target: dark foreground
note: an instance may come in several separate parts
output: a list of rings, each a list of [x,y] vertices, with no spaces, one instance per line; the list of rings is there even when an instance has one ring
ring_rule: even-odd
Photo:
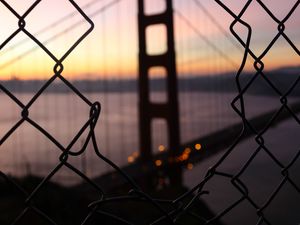
[[[24,225],[45,225],[51,224],[72,225],[81,224],[92,211],[93,215],[86,224],[92,225],[101,224],[117,225],[118,224],[150,224],[162,216],[162,213],[148,200],[138,197],[134,194],[130,194],[124,189],[115,190],[114,193],[105,194],[107,201],[103,203],[96,208],[91,203],[101,199],[101,194],[92,189],[87,189],[83,190],[76,188],[67,188],[51,182],[48,182],[29,202],[25,203],[28,196],[26,193],[31,193],[43,179],[33,177],[29,177],[21,179],[12,179],[13,183],[1,178],[0,195],[0,225],[7,225],[13,224]],[[171,211],[175,209],[167,199],[173,199],[188,190],[182,187],[169,187],[161,190],[148,190],[147,193],[154,199],[164,199],[164,202],[158,201],[164,210]],[[196,201],[194,205],[195,210],[189,211],[207,218],[213,216],[212,212],[200,201]],[[199,220],[187,215],[183,215],[175,224],[199,224]],[[154,224],[170,224],[166,219]],[[125,198],[119,198],[111,200],[118,196],[125,196]],[[15,185],[18,184],[19,188]]]

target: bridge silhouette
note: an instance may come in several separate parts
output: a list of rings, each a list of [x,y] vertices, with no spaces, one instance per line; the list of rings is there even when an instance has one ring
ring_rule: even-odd
[[[79,5],[75,1],[69,0],[73,10],[32,33],[29,27],[30,16],[43,1],[35,1],[22,15],[4,0],[0,3],[18,20],[18,26],[0,45],[4,58],[0,65],[0,71],[11,71],[11,80],[1,81],[0,88],[5,99],[4,109],[11,107],[18,116],[4,117],[5,126],[1,129],[0,144],[9,152],[6,157],[11,160],[1,170],[3,190],[8,190],[7,184],[24,197],[25,205],[19,213],[7,224],[18,224],[31,211],[50,224],[57,224],[50,215],[51,211],[45,212],[35,203],[38,193],[48,185],[56,190],[61,189],[51,183],[56,176],[58,183],[71,187],[72,194],[87,193],[91,187],[100,195],[100,199],[95,199],[95,195],[89,193],[83,201],[89,205],[80,224],[89,224],[91,219],[99,214],[101,218],[93,223],[103,222],[106,217],[113,220],[118,224],[132,224],[126,216],[102,211],[101,207],[110,202],[137,201],[132,205],[138,208],[138,202],[144,202],[157,213],[157,218],[146,224],[182,224],[186,220],[190,224],[219,224],[224,221],[231,223],[240,219],[236,216],[226,219],[238,207],[244,214],[246,202],[255,213],[256,224],[276,224],[272,218],[285,218],[274,213],[270,216],[267,212],[286,186],[299,195],[300,190],[294,172],[300,153],[293,150],[298,141],[278,138],[283,121],[299,126],[298,114],[300,105],[297,99],[298,67],[291,67],[270,71],[265,71],[266,57],[281,36],[290,48],[299,55],[299,51],[292,38],[286,36],[285,27],[300,3],[296,2],[282,21],[261,1],[257,1],[257,5],[278,27],[277,33],[259,56],[250,44],[253,37],[251,27],[243,15],[251,9],[252,1],[248,1],[238,14],[220,0],[214,1],[230,18],[230,31],[226,29],[207,3],[197,0],[182,2],[169,0],[161,1],[163,7],[161,11],[150,12],[158,6],[152,1],[139,0],[129,3],[124,0],[95,0]],[[96,31],[102,48],[101,54],[86,51],[86,59],[80,58],[77,64],[85,60],[87,70],[96,66],[91,63],[95,59],[101,61],[101,72],[95,74],[73,71],[68,61],[94,29],[98,31],[96,21],[100,21],[101,35]],[[38,62],[39,58],[34,56],[41,50],[50,58],[54,75],[40,79],[22,80],[22,61],[29,58]],[[136,35],[136,53],[138,71],[131,72],[139,75],[134,77],[123,65],[130,50],[128,33],[135,33],[124,25],[126,16],[120,17],[125,10],[121,5],[138,9],[134,17],[137,24]],[[215,157],[219,157],[201,178],[192,178],[195,182],[186,190],[181,189],[185,183],[186,171],[197,171],[197,166]],[[265,186],[266,201],[260,192],[259,199],[254,198],[259,182],[247,183],[265,172],[271,172],[266,176],[271,183]],[[230,194],[228,204],[222,205],[221,200],[206,207],[204,197],[216,189],[218,198],[224,200],[223,191]],[[66,36],[71,45],[59,58],[56,50],[50,47]],[[31,183],[34,187],[28,193],[16,177],[28,176],[32,180],[31,175],[43,177]],[[239,148],[244,149],[243,160],[234,161],[231,168],[221,168]],[[266,171],[250,172],[250,179],[244,178],[256,159],[266,163]],[[165,189],[176,194],[157,199],[146,192],[147,188],[157,191]],[[290,149],[284,157],[274,146],[276,139],[281,139]],[[234,30],[238,25],[246,28],[246,40]],[[74,42],[68,39],[81,29],[81,34]],[[121,189],[120,196],[112,197],[107,193]],[[115,35],[106,35],[116,22]],[[297,219],[292,206],[289,212],[293,221]],[[281,171],[274,176],[270,164]],[[95,51],[96,47],[93,43],[84,47]],[[84,181],[72,183],[72,175]],[[113,12],[117,15],[114,21],[108,14]],[[59,149],[58,153],[49,153],[48,149]],[[106,165],[99,168],[95,159]],[[68,169],[68,173],[57,176],[64,169]],[[216,185],[208,186],[215,179],[219,180]],[[268,140],[268,134],[274,132],[274,137]],[[247,153],[247,147],[239,147],[243,143],[250,146]],[[22,33],[27,37],[15,40]],[[68,21],[63,30],[58,27]],[[111,57],[116,48],[117,58]],[[136,215],[130,219],[139,220],[140,216]],[[244,71],[250,66],[254,72]],[[38,141],[42,135],[46,142]],[[48,162],[40,161],[46,156]],[[39,133],[33,135],[32,128]],[[214,31],[220,35],[214,38]],[[110,41],[118,47],[113,48]],[[237,59],[238,53],[243,60]],[[111,65],[110,56],[115,64]],[[199,208],[205,215],[198,213]],[[22,149],[31,149],[28,153]],[[123,192],[131,189],[127,195]]]
[[[157,129],[161,130],[163,129],[167,130],[163,121],[154,120],[154,126],[157,121],[157,127],[150,128],[152,123],[146,114],[140,115],[140,121],[144,122],[148,120],[147,129],[145,124],[140,128],[139,135],[140,141],[136,141],[136,145],[125,145],[129,153],[122,153],[123,160],[127,158],[134,149],[141,149],[139,155],[146,160],[150,160],[152,151],[156,151],[161,146],[171,149],[178,149],[179,147],[180,137],[184,131],[183,127],[181,133],[179,129],[180,118],[178,114],[179,107],[183,107],[180,103],[183,100],[179,100],[177,96],[177,90],[173,87],[177,86],[177,76],[174,62],[173,69],[169,73],[174,75],[173,81],[169,81],[168,85],[171,86],[168,96],[169,101],[176,103],[179,102],[179,105],[170,106],[170,111],[167,117],[170,122],[168,124],[179,128],[170,128],[169,132],[174,132],[172,140],[167,141],[167,132],[165,134],[159,133],[161,137],[153,136],[153,144],[151,140],[151,129],[154,129],[153,133],[157,133]],[[50,33],[42,43],[46,45],[53,43],[79,27],[86,22],[84,19],[72,22],[78,13],[73,11],[53,21],[48,25],[36,31],[33,35],[39,37],[49,33],[52,29],[57,33]],[[226,63],[236,68],[239,66],[230,57],[225,54],[223,50],[212,41],[205,36],[203,31],[196,27],[179,9],[174,9],[174,17],[181,23],[193,32],[195,36],[213,51],[214,57],[221,58],[226,61]],[[117,10],[120,4],[126,4],[121,0],[106,2],[102,2],[99,0],[95,0],[82,5],[82,9],[91,11],[88,15],[91,19],[101,16],[107,12]],[[205,15],[208,19],[229,41],[239,52],[241,49],[228,33],[218,22],[215,18],[205,7],[200,1],[193,1],[189,4],[195,5],[199,11]],[[27,57],[34,54],[41,47],[37,46],[29,46],[28,48],[14,55],[0,65],[0,69],[3,70],[13,66]],[[147,102],[151,99],[145,100],[148,98],[153,98],[151,91],[153,80],[158,79],[155,77],[149,77],[149,81],[143,84],[139,83],[141,93],[139,99]],[[15,82],[12,79],[11,84],[6,84],[11,90],[29,92],[35,91],[34,84],[26,84],[26,82]],[[3,54],[7,55],[23,47],[30,43],[30,39],[25,38],[19,40],[2,50]],[[105,129],[101,129],[104,134],[101,137],[105,145],[102,149],[108,149],[107,155],[112,150],[109,143],[111,138],[108,134],[111,125],[108,121],[104,121]],[[121,77],[118,77],[114,84],[117,88],[113,91],[119,94],[118,100],[124,109],[128,103],[122,98],[122,90],[127,88],[122,86],[124,85]],[[99,84],[100,88],[94,87],[97,91],[101,91],[103,93],[112,91],[109,88],[111,81],[105,81],[110,79],[106,74],[101,84]],[[155,22],[159,25],[163,24],[167,24],[170,19],[173,21],[173,11],[168,11],[169,19],[163,22],[164,18]],[[71,21],[71,24],[64,29],[56,31],[55,28],[66,21]],[[108,107],[104,107],[103,112],[105,114],[109,114],[109,100],[104,97],[103,104],[108,105]],[[123,123],[125,119],[121,119],[120,124],[120,134],[124,133],[126,128]],[[122,118],[125,114],[123,109],[120,106],[117,110],[118,116]],[[198,62],[198,59],[194,59],[183,62],[184,65],[194,64]],[[141,104],[139,112],[149,112],[145,104]],[[158,90],[162,96],[167,91],[164,86]],[[188,95],[184,98],[185,107],[193,103],[188,103]],[[157,85],[160,86],[165,83],[160,76]],[[172,48],[175,54],[174,39],[169,47]],[[185,74],[181,74],[179,70],[178,77],[184,79]],[[174,33],[172,32],[167,36],[174,38]],[[196,128],[189,124],[188,129],[194,129]],[[185,138],[184,142],[193,140],[190,138]],[[216,98],[212,96],[211,98],[219,101],[220,96]],[[173,26],[173,22],[168,26],[168,30]],[[152,61],[148,58],[142,61],[146,62]],[[164,108],[161,104],[157,104],[158,108]],[[218,88],[211,84],[211,89]],[[152,3],[152,7],[156,8],[156,4]],[[89,88],[84,88],[85,91],[89,92]],[[80,82],[77,82],[78,86],[82,86]],[[140,148],[137,143],[142,143]],[[148,85],[149,87],[148,93],[146,92]],[[190,111],[191,116],[195,112]],[[163,68],[158,65],[159,70]],[[126,139],[120,136],[119,139]],[[168,8],[173,8],[171,4]],[[104,23],[109,23],[109,21],[104,21]],[[153,91],[155,96],[157,91]],[[147,141],[142,139],[149,138]],[[186,87],[182,87],[180,89],[182,90]],[[62,87],[62,93],[65,91]],[[165,57],[170,58],[167,54]],[[214,60],[217,65],[218,61]],[[141,18],[142,22],[145,18]],[[102,119],[106,120],[106,116]],[[173,142],[177,142],[177,144],[173,144]],[[177,120],[178,120],[177,125],[175,125]],[[146,46],[146,40],[144,40],[145,44]],[[209,120],[215,120],[213,118]],[[180,57],[178,57],[177,62]]]

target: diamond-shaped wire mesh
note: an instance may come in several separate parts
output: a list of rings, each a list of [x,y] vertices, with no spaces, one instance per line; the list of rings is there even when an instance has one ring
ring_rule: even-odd
[[[285,33],[285,24],[296,10],[299,5],[300,1],[296,2],[284,18],[280,20],[275,16],[261,0],[254,1],[250,0],[246,2],[244,6],[238,14],[234,13],[222,0],[215,0],[234,19],[230,27],[230,31],[244,48],[244,54],[241,65],[236,76],[236,82],[238,94],[232,102],[232,107],[241,118],[243,123],[243,128],[233,144],[219,160],[216,164],[211,167],[206,174],[205,179],[192,189],[190,193],[196,191],[200,194],[214,177],[220,177],[226,178],[228,183],[233,185],[240,193],[240,197],[228,206],[223,208],[216,216],[209,218],[205,218],[204,224],[213,224],[224,217],[237,207],[246,202],[253,208],[257,215],[257,224],[278,224],[279,221],[274,221],[264,214],[268,208],[286,185],[290,185],[295,191],[295,193],[300,193],[299,187],[290,175],[289,171],[298,160],[300,153],[299,151],[293,155],[288,163],[283,163],[281,158],[277,157],[265,142],[265,137],[268,133],[275,122],[285,111],[293,120],[295,124],[299,125],[299,118],[288,101],[288,98],[296,87],[299,81],[299,76],[288,89],[283,92],[272,81],[267,75],[264,70],[264,59],[270,51],[279,38],[283,37],[291,48],[299,55],[299,51],[294,43]],[[249,119],[246,115],[244,96],[258,77],[262,78],[270,88],[276,92],[281,106],[268,120],[262,129],[256,129]],[[280,176],[280,179],[274,188],[265,197],[262,203],[258,204],[251,194],[254,190],[250,189],[243,180],[243,175],[250,169],[252,162],[263,152],[267,157],[267,159],[273,162],[279,170],[277,176]],[[252,39],[252,27],[242,18],[253,2],[257,2],[260,6],[272,19],[278,25],[278,31],[274,37],[262,53],[258,57],[250,47],[250,43]],[[234,173],[223,172],[220,168],[226,159],[236,150],[237,146],[242,140],[243,136],[248,132],[251,132],[257,145],[256,149],[238,172]],[[240,78],[242,73],[249,58],[254,60],[253,66],[256,72],[246,84],[242,86]],[[241,26],[247,29],[247,36],[245,40],[235,30],[236,26]],[[251,213],[251,212],[251,208],[244,214]],[[256,189],[260,188],[258,183]],[[192,206],[193,200],[190,203]],[[253,174],[258,176],[260,174]]]
[[[243,128],[235,141],[222,157],[210,168],[202,181],[190,190],[174,200],[160,199],[154,198],[144,192],[129,176],[110,160],[102,155],[98,146],[94,129],[99,118],[101,109],[100,102],[92,103],[66,79],[62,75],[64,68],[63,64],[65,60],[93,29],[94,25],[90,19],[73,0],[68,0],[71,4],[90,26],[66,52],[59,58],[52,53],[48,48],[26,29],[26,18],[42,0],[35,1],[26,11],[23,15],[19,15],[6,1],[1,0],[2,5],[6,7],[18,20],[18,28],[1,43],[0,48],[1,50],[20,33],[24,33],[52,59],[54,63],[53,68],[54,74],[37,92],[26,105],[0,83],[0,89],[20,108],[21,117],[0,139],[1,146],[23,123],[27,123],[38,131],[61,150],[57,165],[42,180],[38,180],[32,188],[23,188],[6,174],[0,171],[0,177],[5,181],[8,189],[1,190],[1,194],[10,189],[14,192],[15,202],[19,203],[15,214],[7,213],[8,219],[0,223],[7,224],[118,224],[220,224],[219,220],[226,216],[246,202],[257,214],[257,224],[277,224],[265,215],[265,212],[286,185],[290,185],[299,195],[300,189],[291,176],[289,172],[300,156],[300,151],[293,155],[288,163],[283,163],[280,157],[276,156],[265,142],[265,137],[276,120],[285,110],[298,126],[300,120],[289,103],[288,98],[299,83],[300,77],[283,93],[270,79],[264,72],[264,58],[278,39],[282,36],[299,56],[299,51],[294,43],[285,33],[285,24],[299,5],[300,1],[296,2],[283,20],[279,20],[262,1],[256,0],[259,4],[278,26],[278,32],[262,54],[257,57],[250,47],[251,35],[251,26],[241,19],[253,1],[249,0],[239,14],[235,13],[220,0],[214,0],[234,18],[230,28],[231,32],[245,49],[241,65],[236,77],[236,82],[238,94],[232,102],[232,106],[236,113],[240,116],[243,123]],[[60,80],[90,108],[90,116],[80,130],[65,147],[47,131],[30,117],[30,109],[55,80]],[[43,204],[37,197],[40,193],[55,189],[59,187],[44,188],[49,184],[52,177],[63,168],[67,168],[82,179],[98,195],[87,196],[88,201],[76,202],[68,193],[64,193],[63,200],[73,204],[74,208],[82,205],[81,213],[85,214],[85,218],[78,218],[75,211],[70,213],[64,212],[64,204],[51,206],[47,198],[43,199]],[[78,157],[86,151],[88,144],[92,144],[96,157],[108,164],[127,182],[131,190],[129,193],[116,197],[112,197],[104,191],[101,187],[70,163],[69,157]],[[277,93],[281,106],[275,114],[270,118],[262,129],[256,129],[246,115],[244,96],[259,76]],[[272,161],[279,170],[278,176],[280,180],[274,188],[265,198],[261,205],[251,195],[252,191],[243,180],[243,176],[260,153],[265,153],[268,160]],[[215,215],[206,212],[202,200],[210,194],[209,182],[218,179],[234,188],[238,194],[223,208]],[[224,161],[236,150],[244,135],[249,132],[253,134],[257,147],[238,172],[234,173],[225,172],[219,169]],[[241,85],[240,78],[246,63],[249,57],[253,58],[256,72],[246,85]],[[238,25],[244,26],[248,31],[248,35],[245,41],[233,29]],[[126,215],[116,212],[121,208],[133,211],[132,216],[129,220]],[[80,149],[75,149],[76,143],[86,133],[83,145]],[[69,222],[57,222],[57,218],[69,217]],[[49,198],[55,198],[55,193],[47,193]],[[148,222],[149,213],[156,218]],[[139,210],[139,204],[144,204],[143,208],[148,210]],[[82,192],[77,193],[86,196],[90,193]]]

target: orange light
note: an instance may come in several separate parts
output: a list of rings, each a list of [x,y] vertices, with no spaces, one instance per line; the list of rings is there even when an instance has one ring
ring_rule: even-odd
[[[156,160],[155,163],[156,166],[158,167],[162,165],[162,161],[160,160]]]
[[[184,149],[183,153],[179,156],[177,157],[175,161],[178,162],[182,162],[188,160],[192,151],[192,149],[188,147]]]
[[[189,147],[185,148],[184,153],[185,154],[190,154],[192,150],[190,149],[192,148],[187,148]]]
[[[190,170],[192,170],[194,166],[193,165],[192,163],[188,163],[187,165],[187,169]]]
[[[140,152],[137,151],[133,152],[132,156],[135,158],[138,158],[139,157],[139,153]]]
[[[163,145],[159,145],[158,148],[159,152],[161,152],[165,151],[165,146]]]
[[[202,149],[202,145],[198,143],[196,144],[195,145],[195,149],[198,151]]]
[[[135,159],[134,158],[133,156],[129,156],[128,159],[128,163],[133,163]]]

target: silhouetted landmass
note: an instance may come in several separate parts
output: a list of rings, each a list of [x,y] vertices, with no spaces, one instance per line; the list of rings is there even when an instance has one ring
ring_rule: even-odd
[[[93,209],[88,207],[92,202],[99,200],[101,195],[90,186],[89,191],[72,187],[65,187],[50,181],[46,182],[40,190],[35,195],[32,201],[26,204],[25,202],[28,196],[25,192],[30,193],[42,182],[42,178],[29,176],[20,179],[9,177],[13,183],[0,179],[0,191],[1,195],[0,212],[0,224],[11,224],[27,207],[28,211],[18,220],[17,225],[49,225],[50,223],[37,213],[34,209],[44,212],[53,220],[58,224],[69,225],[73,225],[80,224]],[[97,212],[93,214],[89,221],[88,225],[96,225],[100,224],[107,225],[116,225],[125,224],[108,215],[113,215],[128,221],[132,224],[147,225],[163,215],[148,201],[143,201],[133,198],[132,200],[120,201],[108,201],[99,206]],[[183,187],[170,187],[164,190],[148,192],[153,198],[173,199],[188,190]],[[196,200],[193,207],[190,211],[207,218],[211,218],[215,216],[203,201]],[[178,224],[195,225],[199,224],[199,221],[188,215],[182,215],[181,219],[179,219]],[[128,189],[120,189],[113,194],[106,190],[106,197],[128,196]],[[171,212],[175,208],[167,205],[165,209]],[[159,225],[170,224],[167,220],[162,220]],[[24,190],[24,193],[17,188],[15,183]],[[215,222],[214,225],[222,225],[218,222]]]
[[[222,73],[224,74],[213,75],[189,76],[179,77],[179,91],[184,92],[193,92],[197,91],[204,92],[236,92],[237,88],[235,80],[236,78],[234,73]],[[258,75],[247,91],[250,94],[271,95],[276,94],[267,81],[268,80],[276,86],[283,94],[296,81],[300,67],[288,67],[266,72],[265,71],[265,76]],[[82,92],[136,92],[138,89],[138,83],[137,79],[124,79],[118,80],[114,79],[102,80],[94,80],[86,79],[84,80],[73,80],[72,84]],[[1,81],[1,84],[9,90],[13,92],[22,92],[20,93],[35,92],[37,91],[47,82],[43,80],[23,80],[14,79],[10,80]],[[62,81],[57,80],[48,87],[46,91],[52,93],[66,93],[71,91]],[[166,89],[166,85],[162,78],[157,78],[150,81],[150,89],[153,91],[162,91]],[[244,88],[248,82],[256,75],[252,73],[243,73],[240,77],[239,81]],[[297,85],[290,95],[296,96],[300,95],[300,90]]]

